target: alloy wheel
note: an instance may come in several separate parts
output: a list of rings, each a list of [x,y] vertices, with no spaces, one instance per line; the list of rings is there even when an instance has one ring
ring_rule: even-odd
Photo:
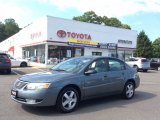
[[[133,84],[128,84],[126,87],[126,96],[129,100],[130,97],[131,99],[134,94],[134,88]]]
[[[65,109],[69,110],[73,109],[76,105],[77,101],[77,96],[75,92],[73,91],[68,91],[65,93],[64,94],[62,98],[62,105]]]
[[[60,93],[58,96],[56,106],[58,110],[58,111],[67,113],[69,112],[73,112],[71,111],[75,110],[78,105],[80,97],[77,89],[76,89],[72,87],[66,87],[68,88],[64,88]]]

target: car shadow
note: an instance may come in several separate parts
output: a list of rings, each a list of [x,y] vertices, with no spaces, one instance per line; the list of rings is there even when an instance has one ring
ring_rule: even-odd
[[[11,73],[9,74],[4,71],[0,71],[0,75],[8,75],[6,76],[11,75],[18,75],[16,74],[15,73],[11,71]]]
[[[147,73],[145,74],[152,73],[158,73],[158,71],[156,70],[148,70],[147,72],[139,71],[139,73],[145,73],[143,74]]]
[[[128,104],[132,104],[143,101],[150,99],[154,97],[156,97],[156,95],[154,94],[142,91],[136,91],[136,93],[133,99],[129,100],[126,100],[122,99],[120,95],[111,96],[107,97],[98,98],[90,100],[86,100],[79,103],[79,106],[77,110],[71,113],[65,114],[64,114],[57,112],[56,108],[52,106],[53,107],[33,107],[22,105],[22,108],[26,111],[32,114],[35,114],[41,116],[64,116],[80,114],[84,114],[92,112],[100,111],[105,109],[109,109],[114,107],[125,108]]]
[[[12,72],[15,74],[21,75],[25,75],[27,73],[19,70],[13,70]]]

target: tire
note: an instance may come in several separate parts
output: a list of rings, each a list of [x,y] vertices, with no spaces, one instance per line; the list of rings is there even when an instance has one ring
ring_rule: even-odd
[[[160,71],[160,65],[157,69],[157,71]]]
[[[68,87],[66,88],[60,92],[60,94],[58,96],[57,102],[56,104],[57,110],[64,113],[68,113],[74,111],[78,105],[79,100],[79,96],[78,92],[75,88],[71,87]]]
[[[11,74],[11,69],[7,69],[6,72],[7,74]]]
[[[134,65],[133,68],[136,68],[134,69],[138,72],[139,69],[137,65]]]
[[[143,72],[147,72],[149,70],[147,69],[143,69]]]
[[[27,63],[26,62],[22,62],[20,65],[20,67],[27,67]]]
[[[134,96],[135,91],[135,87],[133,82],[127,82],[124,87],[124,89],[122,93],[122,97],[126,99],[132,99]]]

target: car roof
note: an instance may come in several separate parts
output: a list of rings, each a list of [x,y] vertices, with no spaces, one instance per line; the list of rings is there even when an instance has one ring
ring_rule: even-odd
[[[6,53],[2,53],[0,52],[1,55],[8,55]]]
[[[114,57],[108,57],[108,56],[80,56],[80,57],[77,57],[77,58],[88,58],[88,59],[92,59],[93,61],[94,59],[99,59],[99,58],[113,58],[113,59],[119,59]],[[75,58],[76,58],[76,57]]]
[[[148,58],[140,57],[132,57],[130,58],[141,59],[146,59]]]

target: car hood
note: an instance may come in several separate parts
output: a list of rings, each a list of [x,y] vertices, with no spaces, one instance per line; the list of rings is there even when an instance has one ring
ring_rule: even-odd
[[[51,71],[49,72],[41,72],[29,74],[23,76],[18,79],[28,82],[51,82],[55,80],[63,79],[64,78],[68,78],[74,76],[74,74],[72,73],[63,72],[61,71],[62,72],[52,71],[54,72]]]

